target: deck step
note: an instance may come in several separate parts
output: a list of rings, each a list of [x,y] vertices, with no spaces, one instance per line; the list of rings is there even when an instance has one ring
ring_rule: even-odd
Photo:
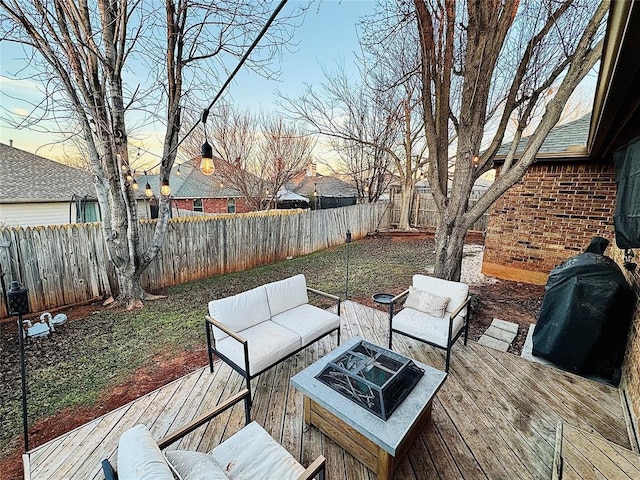
[[[558,430],[562,438],[561,442],[556,441],[556,454],[554,458],[553,479],[574,480],[592,478],[631,480],[640,478],[640,455],[606,439],[599,434],[586,431],[566,423],[559,422]],[[556,477],[556,470],[559,466],[560,475]]]

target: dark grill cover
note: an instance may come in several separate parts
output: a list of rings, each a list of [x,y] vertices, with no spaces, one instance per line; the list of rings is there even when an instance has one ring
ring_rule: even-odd
[[[622,363],[631,317],[632,297],[627,281],[616,263],[602,254],[608,244],[607,240],[596,237],[585,252],[571,258],[552,270],[545,287],[545,294],[533,335],[533,354],[576,373],[601,375],[616,384],[619,380],[619,368]]]

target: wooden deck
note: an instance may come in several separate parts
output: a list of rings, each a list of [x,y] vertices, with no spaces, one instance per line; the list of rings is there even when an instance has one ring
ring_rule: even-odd
[[[557,421],[599,436],[625,448],[630,447],[620,394],[616,389],[508,354],[500,353],[470,341],[466,348],[460,340],[453,349],[450,374],[433,403],[433,419],[424,430],[396,472],[395,480],[441,479],[507,479],[551,479]],[[242,389],[242,378],[223,363],[218,363],[212,375],[206,367],[190,374],[45,444],[25,454],[25,479],[101,479],[100,463],[105,457],[115,461],[118,437],[123,431],[138,423],[145,423],[157,439]],[[302,394],[289,387],[289,377],[335,347],[335,339],[332,335],[272,369],[253,381],[254,401],[251,415],[305,466],[322,453],[327,459],[327,480],[374,480],[376,476],[316,429],[303,424]],[[342,326],[343,340],[355,335],[386,346],[388,325],[385,312],[347,301],[343,303]],[[171,447],[207,451],[243,426],[243,412],[241,404]],[[439,368],[444,367],[444,352],[399,336],[394,336],[394,350]]]

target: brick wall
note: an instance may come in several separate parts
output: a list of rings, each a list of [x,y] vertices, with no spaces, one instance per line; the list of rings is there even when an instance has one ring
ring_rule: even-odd
[[[621,267],[634,292],[636,301],[635,303],[632,323],[629,334],[623,366],[623,378],[621,386],[626,392],[632,414],[636,432],[640,434],[640,320],[640,267],[637,267],[632,273],[623,268],[623,258],[624,252],[613,245],[609,247],[607,254],[614,258]],[[636,250],[634,262],[640,263],[640,252]]]
[[[613,243],[613,213],[616,193],[614,168],[612,164],[581,163],[542,163],[532,166],[520,182],[507,191],[494,205],[490,211],[486,235],[482,272],[488,276],[537,284],[545,284],[550,270],[566,259],[583,251],[594,236],[601,236]]]
[[[203,198],[203,209],[204,213],[227,213],[228,202],[228,198]],[[193,211],[193,199],[173,199],[173,205],[179,209],[188,210]],[[236,213],[246,213],[250,211],[248,204],[244,198],[235,198],[236,204]]]

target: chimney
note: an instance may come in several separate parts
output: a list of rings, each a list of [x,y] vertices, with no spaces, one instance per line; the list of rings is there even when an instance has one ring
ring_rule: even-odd
[[[316,169],[316,164],[317,163],[313,162],[308,165],[306,176],[309,177],[316,177],[317,174]]]

